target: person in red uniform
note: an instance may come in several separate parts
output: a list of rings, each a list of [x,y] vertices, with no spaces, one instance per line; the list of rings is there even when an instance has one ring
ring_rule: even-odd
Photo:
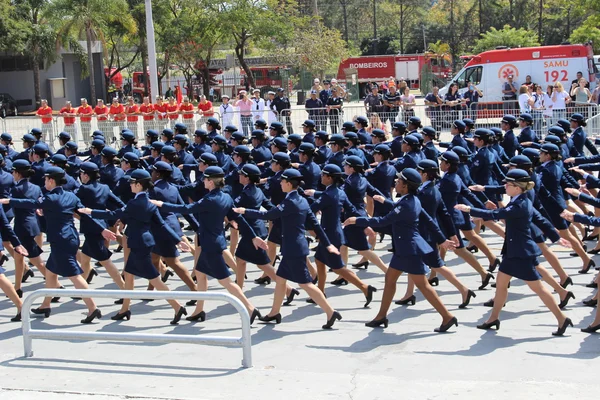
[[[198,104],[198,112],[201,116],[201,117],[198,123],[200,128],[204,123],[205,123],[208,118],[213,116],[214,114],[213,106],[212,102],[208,101],[205,95],[201,95],[200,100]]]
[[[144,135],[149,129],[154,129],[155,125],[155,113],[154,106],[151,104],[148,96],[144,96],[142,105],[140,105],[139,110],[143,118],[143,127]]]
[[[52,124],[52,115],[53,111],[51,107],[49,107],[46,99],[41,99],[41,107],[37,110],[36,115],[41,119],[42,123],[42,131],[46,142],[50,142],[52,134],[53,129]]]
[[[97,99],[97,104],[94,110],[94,116],[95,114],[97,119],[98,129],[104,133],[108,133],[109,126],[108,125],[108,115],[109,109],[104,103],[103,99]]]
[[[179,109],[182,114],[182,119],[184,124],[191,128],[194,127],[195,130],[194,121],[194,106],[189,100],[188,96],[184,96],[183,101],[179,108]]]
[[[88,103],[87,98],[81,98],[80,103],[81,103],[77,110],[77,114],[80,119],[80,126],[82,134],[82,137],[86,147],[88,147],[91,142],[91,121],[93,113],[93,109]]]
[[[138,137],[138,122],[139,108],[135,103],[133,97],[129,96],[128,99],[128,103],[126,108],[127,120],[127,127]]]
[[[109,112],[109,118],[114,122],[114,126],[118,126],[117,127],[119,131],[124,128],[124,122],[126,117],[124,105],[120,104],[118,98],[114,97],[112,101]]]
[[[164,101],[162,96],[156,96],[156,104],[154,105],[154,109],[156,113],[157,117],[157,124],[156,128],[160,133],[165,126],[165,119],[167,118],[166,114],[167,108],[167,103],[165,102]]]
[[[63,116],[64,124],[64,131],[68,133],[74,138],[76,133],[76,128],[75,123],[77,110],[72,107],[71,101],[66,101],[65,106],[59,111],[59,115]]]
[[[169,121],[169,127],[172,128],[176,120],[178,119],[179,115],[179,107],[174,97],[170,97],[168,103],[166,107],[166,110]]]

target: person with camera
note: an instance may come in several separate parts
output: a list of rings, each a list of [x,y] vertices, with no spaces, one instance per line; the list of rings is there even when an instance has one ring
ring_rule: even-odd
[[[253,103],[250,99],[246,90],[240,90],[238,97],[233,106],[238,108],[240,113],[240,120],[242,131],[246,137],[253,130],[252,115],[252,107]]]

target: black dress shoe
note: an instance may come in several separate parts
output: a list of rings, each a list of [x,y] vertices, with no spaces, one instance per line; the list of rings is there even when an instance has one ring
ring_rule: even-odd
[[[118,305],[122,305],[124,300],[125,299],[117,299],[119,300],[115,300],[114,303],[114,304]]]
[[[567,278],[564,282],[560,284],[562,286],[560,287],[566,288],[569,284],[572,285],[573,285],[573,281],[572,281],[571,277],[567,277]]]
[[[587,274],[591,268],[596,266],[594,260],[590,260],[586,266],[580,270],[579,269],[578,273],[583,274]]]
[[[22,318],[21,317],[21,312],[20,312],[18,313],[17,313],[15,317],[11,318],[11,322],[20,322]]]
[[[28,269],[24,274],[21,280],[21,283],[23,283],[27,282],[28,278],[33,277],[34,277],[34,272],[30,269]]]
[[[97,267],[101,267],[102,265],[100,261],[97,261],[94,265]]]
[[[593,281],[585,285],[587,288],[591,288],[595,289],[598,288],[598,284],[597,284],[594,279]]]
[[[280,313],[277,314],[273,316],[271,316],[267,315],[263,317],[260,317],[259,320],[263,322],[268,322],[275,321],[276,325],[277,324],[281,323],[281,320],[282,318]]]
[[[341,314],[339,312],[335,311],[334,311],[332,315],[328,320],[326,324],[322,326],[322,329],[331,329],[333,326],[336,320],[341,320],[342,318]]]
[[[416,301],[416,299],[415,295],[412,295],[408,298],[403,300],[399,300],[395,301],[395,304],[400,305],[415,305]]]
[[[454,325],[458,326],[458,322],[456,317],[453,317],[448,323],[440,325],[440,327],[434,329],[434,332],[443,333],[447,331]]]
[[[250,317],[250,324],[252,325],[255,319],[258,318],[260,319],[261,315],[262,316],[260,312],[257,308],[255,308],[252,313]]]
[[[87,279],[86,277],[86,281],[89,285],[91,283],[94,277],[94,276],[98,276],[98,272],[93,268],[92,268],[89,273]]]
[[[569,255],[572,257],[578,257],[578,254],[575,252],[571,252]],[[586,244],[582,244],[584,245],[582,246],[584,251],[587,251],[587,246]]]
[[[439,279],[438,277],[434,277],[427,280],[431,286],[439,286]]]
[[[590,254],[595,255],[599,253],[600,251],[600,249],[594,249],[587,251],[587,254]]]
[[[33,314],[40,315],[44,315],[45,318],[48,318],[51,314],[51,309],[49,308],[37,308],[35,309],[31,309],[31,311]]]
[[[23,293],[22,289],[17,289],[16,292],[19,298],[22,298],[23,297]]]
[[[384,233],[379,233],[379,243],[382,243],[383,239],[384,241],[385,235]]]
[[[60,301],[60,297],[55,297],[51,299],[51,303],[58,303]],[[57,289],[65,289],[64,286],[61,286]]]
[[[491,329],[491,328],[495,327],[496,330],[499,330],[500,326],[500,321],[497,319],[489,323],[485,323],[478,325],[477,326],[478,329],[487,330]]]
[[[206,318],[206,313],[203,311],[200,312],[194,315],[187,317],[186,318],[187,321],[193,321],[193,322],[197,321],[204,322]]]
[[[369,305],[372,301],[373,297],[373,293],[377,291],[378,290],[374,287],[370,285],[369,285],[367,289],[366,301],[364,308],[368,307]]]
[[[473,245],[472,246],[468,246],[466,249],[470,252],[474,254],[475,253],[479,252],[479,250],[477,246]]]
[[[161,278],[161,281],[164,283],[166,283],[171,276],[174,276],[174,274],[171,270],[167,269],[165,273]]]
[[[384,317],[384,318],[377,320],[373,320],[369,322],[365,323],[365,326],[375,328],[380,327],[382,324],[386,329],[388,326],[389,321],[388,319]]]
[[[8,256],[4,254],[2,254],[2,256],[0,258],[0,266],[2,266],[5,262],[9,260]]]
[[[128,310],[122,313],[118,313],[111,317],[111,320],[121,320],[125,319],[129,321],[131,317],[131,312],[132,311]]]
[[[566,330],[569,326],[573,327],[573,324],[570,318],[566,318],[562,325],[561,325],[557,331],[553,332],[552,333],[553,336],[563,336]]]
[[[496,258],[493,263],[489,265],[488,271],[490,272],[494,272],[495,271],[498,266],[499,268],[500,263],[500,259],[498,258]]]
[[[318,276],[314,276],[316,277],[312,280],[312,284],[315,285],[318,283]]]
[[[282,260],[281,259],[280,255],[276,255],[276,256],[273,262],[273,267],[275,268],[276,265],[278,261]]]
[[[494,305],[494,299],[491,299],[483,303],[484,306],[489,307],[493,307]]]
[[[296,295],[299,295],[300,293],[299,291],[293,288],[290,293],[287,297],[285,302],[282,304],[287,306],[291,304]]]
[[[178,311],[175,315],[173,319],[170,323],[172,325],[176,325],[181,319],[183,315],[187,315],[187,312],[185,308],[184,307],[180,307]]]
[[[197,300],[188,300],[190,301],[186,302],[186,306],[195,306],[197,302]]]
[[[490,286],[493,288],[496,288],[497,287],[497,283],[492,283]],[[507,288],[510,288],[511,287],[510,280],[507,286]]]
[[[462,309],[466,308],[469,305],[471,298],[475,298],[476,296],[476,295],[472,290],[468,290],[467,296],[464,302],[459,305],[459,308]]]
[[[123,250],[123,246],[119,245],[115,250],[114,252],[118,253],[122,251]]]
[[[568,304],[570,298],[575,299],[575,297],[573,293],[569,291],[563,300],[560,301],[559,305],[558,305],[561,310],[565,308]]]
[[[587,235],[581,239],[583,240],[581,241],[590,241],[597,240],[599,236],[596,233],[596,235],[589,236],[591,235]]]
[[[96,318],[100,319],[102,316],[101,312],[99,309],[95,309],[91,314],[81,321],[82,324],[91,324]]]
[[[600,330],[600,324],[597,325],[593,326],[591,326],[591,325],[585,328],[583,328],[582,327],[581,332],[588,333],[594,333]]]
[[[340,278],[337,279],[331,282],[331,284],[338,286],[343,286],[348,284],[348,281],[345,279],[340,277]]]
[[[586,306],[591,307],[596,307],[597,305],[597,299],[588,299],[590,300],[585,300],[581,302]]]
[[[369,263],[368,261],[362,261],[364,262],[355,263],[357,264],[352,264],[352,267],[355,269],[360,269],[364,268],[365,270],[368,269]]]
[[[488,285],[491,279],[495,279],[493,275],[490,273],[489,272],[483,280],[481,286],[477,289],[481,290],[485,289]]]
[[[269,285],[271,282],[271,278],[268,276],[264,276],[266,277],[260,277],[254,280],[255,283],[263,285]]]

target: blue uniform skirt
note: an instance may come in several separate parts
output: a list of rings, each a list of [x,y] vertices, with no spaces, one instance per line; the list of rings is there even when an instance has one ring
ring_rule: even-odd
[[[281,219],[275,219],[277,220],[273,220],[272,226],[269,234],[267,240],[278,245],[281,245],[282,241],[282,223]]]
[[[423,260],[424,257],[419,255],[411,256],[399,256],[394,254],[390,262],[389,267],[393,268],[400,271],[410,274],[419,275],[423,275],[427,274],[428,270]]]
[[[277,276],[282,278],[299,284],[303,284],[312,282],[311,276],[306,265],[306,256],[298,257],[289,257],[283,256],[279,265],[277,272]]]
[[[228,278],[231,274],[226,264],[221,252],[216,253],[212,253],[205,250],[207,249],[202,249],[201,253],[198,259],[195,269],[209,276],[219,280]]]
[[[440,268],[446,265],[445,264],[441,257],[439,252],[437,249],[437,244],[433,242],[427,242],[434,250],[433,252],[426,254],[422,256],[423,263],[430,268]]]
[[[271,260],[268,256],[266,251],[262,249],[256,249],[253,244],[251,239],[247,237],[243,236],[238,244],[235,254],[236,258],[240,258],[240,259],[252,264],[259,265],[265,265],[270,264]]]
[[[92,234],[85,234],[85,241],[81,249],[82,253],[91,258],[100,261],[104,261],[108,260],[112,256],[112,252],[105,246],[105,241],[101,234],[96,235]]]
[[[35,258],[41,255],[43,251],[38,245],[35,241],[35,237],[25,235],[22,237],[17,235],[23,247],[27,250],[29,259]]]
[[[50,242],[50,253],[46,264],[46,268],[53,273],[62,277],[71,277],[83,274],[83,272],[76,259],[76,255],[79,247],[79,241],[78,237],[70,240],[63,240],[58,243],[54,243]]]
[[[160,274],[153,264],[151,255],[153,247],[151,245],[150,247],[130,248],[130,253],[125,266],[125,272],[132,274],[132,275],[150,280],[159,277]]]
[[[340,255],[334,254],[329,252],[325,246],[319,243],[315,253],[315,259],[320,262],[321,262],[330,268],[334,270],[343,268],[345,265]]]
[[[155,236],[156,243],[151,252],[162,257],[169,258],[174,258],[179,257],[180,254],[175,244],[169,239],[162,239],[159,235]]]
[[[359,251],[369,250],[370,248],[367,237],[364,232],[365,227],[359,227],[351,225],[343,228],[344,234],[346,241],[345,245],[350,248],[354,250]]]
[[[523,257],[503,258],[499,267],[499,271],[516,278],[526,281],[534,281],[542,279],[535,267],[539,264],[537,257],[533,256],[531,257]]]

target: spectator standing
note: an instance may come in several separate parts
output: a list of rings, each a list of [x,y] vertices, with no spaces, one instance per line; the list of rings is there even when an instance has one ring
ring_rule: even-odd
[[[232,125],[234,118],[234,111],[233,107],[230,103],[230,97],[225,94],[221,96],[222,100],[222,103],[219,108],[219,112],[221,116],[222,124],[224,126]]]
[[[445,96],[444,102],[450,112],[449,120],[452,121],[459,119],[459,112],[462,108],[462,99],[458,91],[458,86],[456,82],[453,82],[450,86]]]
[[[408,122],[409,118],[415,116],[415,113],[413,107],[416,105],[415,96],[410,93],[410,88],[405,85],[403,94],[400,97],[400,102],[403,108],[403,120],[406,124]]]
[[[180,105],[179,109],[182,114],[182,120],[184,124],[190,128],[195,128],[194,121],[194,105],[189,101],[189,97],[187,95],[183,96],[183,100],[181,105]],[[177,85],[176,89],[179,87]]]
[[[592,97],[591,102],[594,104],[600,105],[600,78],[597,78],[596,81],[596,86],[593,92],[592,93]]]
[[[552,100],[553,90],[553,85],[548,85],[545,93],[542,99],[542,104],[544,108],[543,111],[543,115],[548,127],[552,126],[554,124],[553,111],[553,104]]]
[[[97,99],[97,104],[94,109],[94,115],[96,116],[98,128],[100,130],[104,133],[108,133],[108,115],[109,109],[104,103],[104,99]]]
[[[266,107],[267,111],[267,121],[269,125],[278,120],[277,115],[273,110],[271,106],[275,98],[275,92],[271,91],[269,91],[267,96],[268,96],[265,107]]]
[[[439,87],[434,86],[431,92],[426,95],[424,101],[425,105],[428,106],[426,112],[428,117],[430,118],[431,124],[438,132],[442,129],[441,107],[444,101],[439,95]]]
[[[476,121],[478,104],[480,98],[483,97],[483,92],[474,84],[470,80],[466,80],[467,87],[467,91],[463,95],[463,97],[466,101],[466,117]]]
[[[288,134],[293,134],[293,131],[291,121],[291,105],[289,99],[285,96],[285,92],[283,88],[277,88],[277,96],[273,101],[271,105],[271,109],[277,112],[278,117],[280,122],[284,123],[286,127]]]
[[[313,90],[317,92],[318,93],[320,93],[321,90],[323,90],[323,88],[320,83],[320,80],[317,78],[316,77],[313,81],[313,86],[311,87],[311,91]]]
[[[63,130],[71,135],[71,137],[75,137],[76,133],[75,119],[76,115],[76,109],[72,107],[71,101],[66,101],[65,106],[59,111],[59,115],[63,116],[64,124],[64,128]]]
[[[396,120],[399,111],[400,101],[400,93],[398,93],[395,86],[391,86],[388,91],[383,97],[384,104],[384,108],[383,123],[385,123],[389,120],[392,125]]]
[[[371,113],[370,118],[370,123],[366,130],[370,133],[372,133],[374,129],[379,129],[384,131],[386,138],[388,137],[389,131],[386,124],[382,122],[381,118],[380,118],[378,113]]]
[[[52,115],[53,111],[51,107],[49,107],[46,99],[41,99],[41,106],[37,109],[36,115],[41,119],[42,123],[42,130],[45,140],[47,143],[51,141],[53,128],[52,123]]]
[[[337,133],[339,128],[339,117],[341,113],[343,104],[343,99],[338,95],[338,91],[335,87],[332,91],[332,96],[327,100],[326,109],[329,118],[331,133],[333,134]]]
[[[553,88],[552,98],[553,108],[553,120],[555,121],[566,118],[566,106],[571,100],[569,93],[565,91],[561,82],[555,82]]]
[[[346,91],[345,90],[342,86],[339,85],[337,79],[333,78],[332,80],[331,78],[331,88],[333,92],[333,89],[337,89],[337,94],[342,100],[345,99],[346,95]]]
[[[166,107],[167,116],[169,123],[169,125],[168,123],[169,128],[173,128],[175,121],[178,119],[179,115],[179,108],[175,98],[171,96],[171,97],[168,98],[168,103]]]
[[[533,86],[534,84],[531,79],[532,79],[530,75],[527,75],[523,84],[523,86],[528,86],[526,87]]]
[[[323,81],[324,88],[320,91],[319,95],[319,99],[320,99],[324,106],[326,106],[329,98],[330,98],[332,94],[329,81]],[[328,115],[327,111],[324,111],[322,115],[322,127],[326,130],[328,119]]]
[[[154,109],[156,116],[156,121],[157,127],[156,127],[159,132],[163,130],[165,126],[166,112],[167,103],[165,102],[164,101],[162,96],[156,96],[156,102],[154,105]]]
[[[125,107],[125,112],[127,115],[126,120],[127,118],[127,128],[133,132],[136,136],[137,139],[138,135],[138,122],[140,111],[139,113],[139,108],[135,102],[133,97],[129,96],[127,100],[128,102],[126,109]],[[145,137],[145,132],[143,134]]]
[[[379,93],[377,84],[373,84],[371,87],[371,92],[365,97],[364,103],[365,109],[369,118],[372,113],[381,113],[383,110],[383,97]]]
[[[165,94],[165,98],[170,99],[168,98],[173,97],[173,95],[174,95],[172,90],[169,86]]]
[[[252,116],[252,106],[253,102],[249,98],[246,90],[241,90],[239,94],[238,100],[235,101],[234,106],[239,109],[240,117],[240,122],[244,136],[248,136],[253,129]]]
[[[583,78],[583,73],[580,71],[578,71],[576,75],[576,79],[574,79],[571,83],[571,88],[575,87],[573,86],[575,85],[579,85],[579,81]],[[574,102],[576,101],[575,96],[576,95],[571,95],[571,101]],[[589,84],[586,80],[586,83],[585,88],[589,89]]]
[[[520,113],[530,113],[533,105],[534,105],[534,100],[531,94],[531,86],[522,85],[519,89],[519,95],[518,100]]]
[[[205,95],[201,95],[200,100],[197,107],[198,109],[198,113],[201,115],[198,125],[199,128],[206,123],[207,119],[214,116],[213,103],[208,100]]]
[[[255,89],[254,88],[253,93],[252,102],[253,100],[252,111],[253,121],[256,121],[263,118],[264,114],[265,104],[264,99],[261,98],[259,89]]]
[[[90,137],[91,129],[91,121],[93,113],[93,109],[88,103],[87,98],[80,98],[80,105],[77,110],[77,113],[80,118],[80,125],[82,134],[82,138],[84,142],[87,148],[91,143],[91,135]]]
[[[542,139],[544,113],[544,99],[546,95],[543,91],[542,87],[534,84],[534,93],[532,94],[534,101],[531,112],[534,122],[533,128],[537,135],[540,140]]]
[[[318,90],[312,89],[310,93],[310,97],[306,100],[305,104],[305,108],[308,114],[308,118],[314,121],[316,126],[315,127],[317,131],[322,129],[323,124],[322,119],[324,105],[318,97]],[[326,126],[323,127],[326,128]]]
[[[582,76],[577,83],[572,83],[571,91],[570,92],[571,98],[574,103],[575,110],[573,111],[576,113],[581,113],[587,120],[588,116],[588,105],[592,98],[592,94],[587,87],[589,85],[587,81]]]
[[[502,91],[503,95],[502,99],[504,103],[504,110],[514,110],[516,107],[517,94],[518,92],[517,87],[517,83],[513,81],[513,75],[508,75],[507,80],[503,85]]]
[[[147,131],[154,128],[154,117],[155,119],[154,108],[150,102],[148,96],[144,96],[143,101],[139,108],[139,111],[142,116],[143,124],[142,128],[145,136]]]
[[[112,103],[109,110],[109,116],[110,120],[114,121],[116,125],[120,130],[126,117],[125,112],[124,105],[120,104],[118,98],[116,97],[112,99]]]

